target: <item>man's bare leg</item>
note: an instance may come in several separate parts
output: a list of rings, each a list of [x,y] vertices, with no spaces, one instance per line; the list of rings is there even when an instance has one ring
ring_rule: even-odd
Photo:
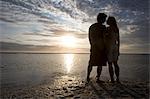
[[[98,66],[97,69],[97,79],[99,80],[101,74],[102,68],[102,66]]]
[[[87,76],[87,80],[89,83],[90,79],[90,74],[92,70],[92,66],[90,65],[88,65]]]

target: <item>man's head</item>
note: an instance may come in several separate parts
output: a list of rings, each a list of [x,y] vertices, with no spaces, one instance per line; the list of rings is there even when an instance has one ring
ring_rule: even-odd
[[[97,17],[98,24],[99,23],[104,23],[106,19],[107,15],[103,13],[99,13]]]

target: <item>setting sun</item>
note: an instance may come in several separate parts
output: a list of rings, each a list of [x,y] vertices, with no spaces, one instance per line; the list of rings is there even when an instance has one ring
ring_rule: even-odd
[[[75,47],[77,42],[75,37],[74,36],[66,35],[68,36],[63,36],[61,39],[61,44],[63,44],[63,46],[70,47]]]

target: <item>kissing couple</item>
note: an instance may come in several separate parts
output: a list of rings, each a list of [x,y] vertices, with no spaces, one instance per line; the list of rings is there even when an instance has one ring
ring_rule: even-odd
[[[90,75],[93,66],[97,66],[97,72],[96,81],[98,82],[102,82],[104,81],[100,80],[100,76],[102,71],[102,66],[106,66],[108,62],[108,64],[110,77],[110,82],[113,83],[116,81],[117,82],[119,82],[119,72],[118,59],[120,52],[119,53],[120,42],[119,31],[115,17],[111,16],[110,15],[106,21],[107,15],[103,13],[99,13],[97,17],[97,23],[92,24],[89,29],[89,41],[91,46],[90,51],[90,58],[88,66],[87,75],[87,82],[91,81],[90,80]],[[114,80],[114,73],[115,71],[116,79],[117,80]],[[106,22],[108,26],[109,27],[107,27],[103,24]]]

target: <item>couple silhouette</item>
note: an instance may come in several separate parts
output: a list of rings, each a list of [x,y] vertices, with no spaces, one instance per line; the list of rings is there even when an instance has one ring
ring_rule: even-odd
[[[108,62],[109,70],[110,78],[111,78],[110,82],[114,83],[115,82],[114,77],[114,71],[116,75],[116,82],[119,82],[119,67],[117,62],[118,62],[119,51],[120,41],[119,35],[119,31],[116,20],[114,17],[111,16],[110,15],[106,21],[107,15],[103,13],[99,13],[97,17],[97,23],[92,24],[89,29],[89,41],[91,46],[90,53],[90,57],[87,74],[87,82],[91,81],[90,80],[90,75],[93,66],[97,66],[97,72],[96,81],[98,82],[102,82],[104,81],[100,80],[101,70],[102,72],[102,66],[106,66]],[[108,26],[109,27],[107,27],[103,24],[106,22]],[[113,68],[114,66],[114,70]]]

